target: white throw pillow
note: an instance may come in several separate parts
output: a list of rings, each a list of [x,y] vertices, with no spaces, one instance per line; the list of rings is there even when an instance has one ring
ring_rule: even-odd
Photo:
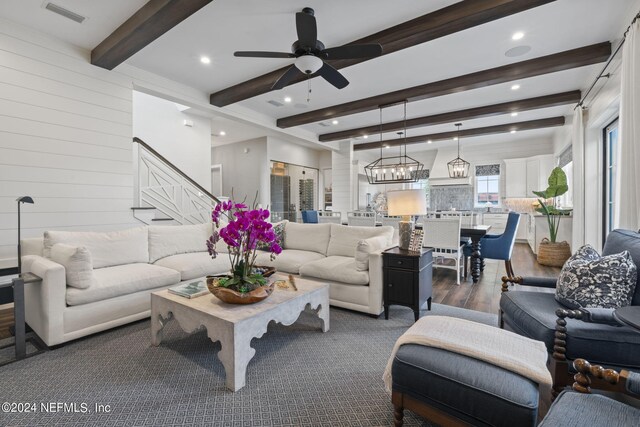
[[[148,239],[148,231],[147,226],[129,229],[109,232],[84,232],[62,231],[48,231],[44,233],[44,257],[51,259],[51,249],[55,244],[63,243],[75,246],[84,246],[90,251],[94,269],[119,265],[149,262]]]
[[[65,269],[67,286],[82,289],[88,288],[94,284],[96,279],[94,275],[93,266],[90,252],[87,248],[82,246],[78,247],[61,243],[57,243],[51,249],[51,260],[62,265]]]
[[[303,224],[292,222],[287,222],[285,226],[285,236],[284,249],[293,249],[306,251],[310,251],[326,255],[331,233],[331,224]]]
[[[170,226],[149,226],[149,252],[150,262],[153,263],[159,259],[174,255],[186,253],[202,252],[207,250],[206,241],[211,236],[213,227],[211,222],[205,224]]]
[[[355,259],[356,269],[359,271],[368,271],[369,267],[369,255],[378,251],[389,248],[388,236],[378,236],[360,240],[357,245],[355,252]]]
[[[327,256],[340,256],[353,257],[355,249],[361,240],[373,237],[383,236],[388,239],[388,244],[392,242],[394,228],[390,226],[374,227],[346,226],[337,224],[331,224],[331,237],[328,245]]]

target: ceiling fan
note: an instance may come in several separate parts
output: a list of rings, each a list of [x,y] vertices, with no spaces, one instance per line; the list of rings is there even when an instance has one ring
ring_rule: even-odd
[[[295,62],[272,86],[271,90],[282,89],[300,73],[310,76],[316,73],[338,89],[346,87],[350,82],[338,71],[324,60],[368,58],[382,55],[382,46],[378,44],[347,45],[339,47],[325,49],[324,44],[317,39],[317,27],[313,8],[306,7],[300,12],[296,13],[296,25],[298,40],[291,46],[291,53],[255,51],[238,51],[233,54],[237,57],[278,58],[290,59],[295,58]]]

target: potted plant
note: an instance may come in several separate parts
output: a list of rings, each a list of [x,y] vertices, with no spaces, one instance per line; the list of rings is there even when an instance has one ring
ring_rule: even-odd
[[[541,241],[537,255],[538,263],[542,265],[561,267],[571,255],[570,245],[567,241],[557,242],[558,231],[561,218],[570,214],[571,209],[560,209],[556,207],[555,202],[556,197],[563,195],[568,191],[567,178],[565,173],[560,167],[555,167],[552,171],[548,179],[548,186],[546,190],[542,191],[532,191],[538,198],[539,207],[535,209],[546,216],[549,229],[549,239],[545,238]],[[551,199],[551,203],[547,202]]]
[[[210,291],[221,300],[232,303],[250,303],[259,301],[269,296],[273,291],[273,283],[268,283],[267,276],[271,274],[276,270],[262,267],[255,267],[255,261],[259,250],[270,251],[272,261],[282,250],[272,224],[266,221],[271,214],[267,209],[248,208],[244,203],[236,203],[230,200],[217,204],[212,212],[212,220],[217,228],[207,242],[207,249],[212,258],[216,258],[219,254],[216,250],[216,245],[221,239],[227,245],[231,268],[230,275],[216,277],[207,276],[207,284]],[[220,223],[227,223],[221,228]]]

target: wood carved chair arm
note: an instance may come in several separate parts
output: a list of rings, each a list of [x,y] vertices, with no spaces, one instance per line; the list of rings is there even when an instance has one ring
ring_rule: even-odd
[[[512,277],[502,276],[502,292],[508,291],[508,283],[512,283],[517,284],[524,286],[528,286],[548,288],[556,289],[557,282],[557,278],[547,277]]]
[[[577,372],[574,376],[573,390],[582,393],[591,393],[592,388],[625,394],[640,400],[640,374],[624,370],[619,373],[612,369],[606,369],[601,366],[596,365],[592,365],[587,361],[583,359],[576,359],[573,364]]]

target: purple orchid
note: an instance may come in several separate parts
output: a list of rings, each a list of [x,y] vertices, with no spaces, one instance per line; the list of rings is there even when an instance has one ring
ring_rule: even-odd
[[[228,246],[232,272],[242,271],[242,275],[246,278],[253,270],[257,254],[257,247],[267,247],[272,260],[282,252],[282,248],[271,223],[267,222],[270,213],[268,209],[254,208],[250,209],[243,203],[237,203],[230,200],[217,204],[212,211],[211,217],[216,229],[206,243],[208,252],[213,259],[217,257],[216,245],[221,239]],[[222,221],[227,223],[220,228]]]

